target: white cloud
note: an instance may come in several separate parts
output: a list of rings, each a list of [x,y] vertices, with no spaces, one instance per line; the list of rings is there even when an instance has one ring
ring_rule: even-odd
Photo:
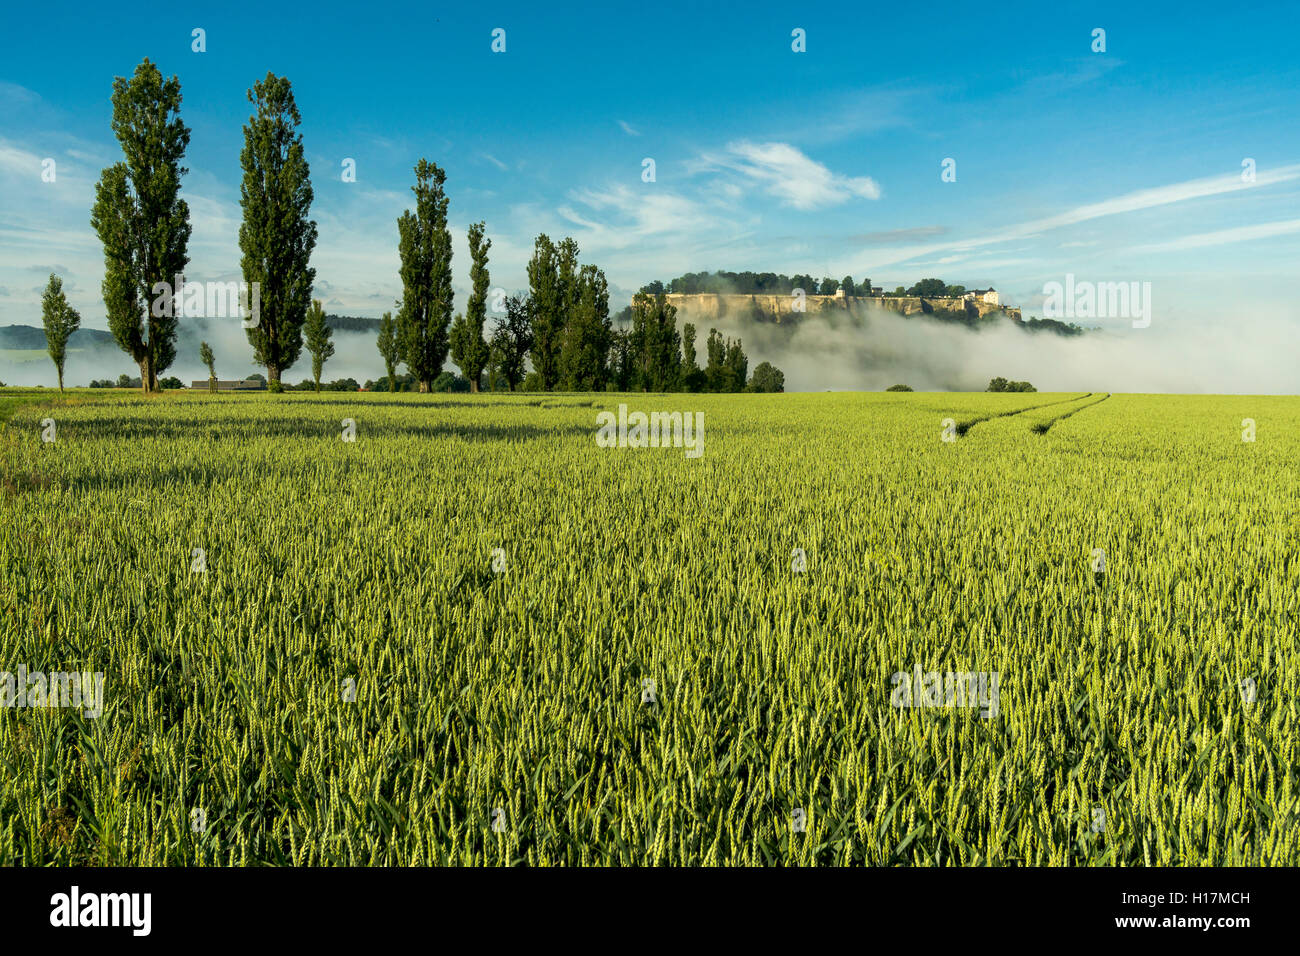
[[[631,136],[639,136],[641,135],[639,131],[635,129],[626,122],[622,120],[618,120],[618,124],[625,133]]]
[[[879,185],[869,177],[850,177],[835,173],[789,144],[780,142],[758,143],[743,140],[728,144],[726,154],[707,154],[691,165],[691,171],[730,169],[759,184],[770,194],[780,199],[782,204],[801,210],[811,210],[841,204],[853,198],[879,199],[881,193]]]

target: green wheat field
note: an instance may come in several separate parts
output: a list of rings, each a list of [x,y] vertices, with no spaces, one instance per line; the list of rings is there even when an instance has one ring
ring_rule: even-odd
[[[149,398],[83,390],[66,399],[0,391],[0,671],[103,672],[102,715],[65,707],[0,709],[0,863],[19,865],[604,865],[1300,865],[1297,619],[1300,399],[1285,397],[904,393],[733,395],[168,394]],[[704,412],[704,450],[598,448],[596,414],[624,402],[633,410]],[[892,675],[917,671],[997,674],[997,712],[967,707],[894,707]]]

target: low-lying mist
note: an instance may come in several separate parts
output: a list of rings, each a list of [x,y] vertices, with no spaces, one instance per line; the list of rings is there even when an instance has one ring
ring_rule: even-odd
[[[904,383],[917,390],[983,390],[994,376],[1030,382],[1041,391],[1082,391],[1276,394],[1300,392],[1300,321],[1257,313],[1235,322],[1155,322],[1146,329],[1120,328],[1067,337],[1044,331],[1030,333],[1006,319],[977,328],[873,308],[811,314],[794,323],[759,322],[728,316],[713,320],[679,312],[679,321],[697,325],[697,359],[702,365],[709,328],[742,340],[751,371],[764,360],[784,371],[786,391],[877,390]],[[201,325],[181,325],[176,362],[163,375],[174,375],[186,383],[208,377],[197,356],[200,339],[212,344],[219,378],[236,380],[264,370],[253,363],[251,346],[237,320],[213,320]],[[323,381],[351,377],[361,383],[384,375],[372,334],[335,331],[335,355],[325,365]],[[78,386],[124,373],[136,378],[140,371],[126,354],[112,346],[68,353],[64,382]],[[11,385],[56,385],[53,365],[47,360],[15,363],[0,355],[0,379]],[[297,363],[283,374],[284,381],[296,384],[311,375],[311,356],[304,350]]]
[[[877,390],[903,383],[917,390],[983,390],[994,376],[1030,382],[1041,391],[1085,391],[1274,394],[1300,391],[1300,322],[1256,315],[1236,322],[1153,324],[1149,327],[1094,331],[1070,338],[1046,331],[1028,332],[1010,320],[1000,319],[978,328],[872,308],[854,313],[843,311],[811,314],[797,323],[736,322],[726,315],[716,321],[679,314],[680,320],[696,322],[699,359],[710,328],[742,340],[751,372],[760,361],[768,361],[784,372],[786,391]]]

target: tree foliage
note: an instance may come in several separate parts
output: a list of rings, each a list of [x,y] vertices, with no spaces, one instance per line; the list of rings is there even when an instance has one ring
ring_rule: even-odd
[[[415,167],[417,183],[411,188],[416,197],[415,212],[408,209],[398,220],[403,295],[398,304],[398,327],[403,356],[408,367],[419,383],[421,393],[430,391],[446,360],[449,349],[449,330],[453,306],[451,237],[447,227],[448,200],[444,189],[445,173],[440,167],[422,158]]]
[[[320,391],[320,381],[324,364],[335,352],[332,340],[332,330],[326,320],[323,305],[320,300],[313,300],[303,326],[303,334],[306,346],[312,357],[313,379],[316,391]]]
[[[573,292],[574,300],[568,311],[568,321],[564,330],[560,359],[560,375],[562,387],[569,390],[603,390],[607,380],[607,363],[611,334],[608,285],[604,273],[594,265],[582,265]]]
[[[279,383],[281,374],[296,362],[302,350],[302,329],[310,301],[315,272],[308,264],[317,238],[317,225],[307,217],[314,197],[300,133],[296,132],[301,120],[288,79],[269,73],[247,93],[256,110],[243,129],[241,203],[243,218],[239,234],[242,274],[251,289],[256,282],[260,287],[260,313],[256,326],[245,329],[257,363],[266,366],[269,383]]]
[[[767,361],[763,361],[756,366],[751,379],[745,390],[752,392],[778,393],[784,391],[784,376],[782,372]]]
[[[485,238],[485,224],[480,222],[470,226],[468,233],[471,261],[471,291],[464,315],[458,316],[452,325],[449,340],[451,356],[469,383],[472,392],[477,392],[480,378],[490,358],[490,347],[484,337],[487,297],[490,282],[487,264],[491,240]]]
[[[401,346],[393,316],[391,312],[385,312],[382,317],[377,338],[377,347],[384,362],[390,393],[397,390],[396,372],[401,360]]]
[[[989,392],[1036,392],[1036,388],[1027,382],[1021,381],[1010,381],[1003,377],[994,377],[985,390]]]
[[[217,379],[215,371],[215,362],[214,355],[210,346],[205,340],[200,343],[200,360],[206,367],[208,371],[208,383],[210,391],[215,391]]]
[[[525,367],[526,359],[533,347],[533,332],[532,325],[533,305],[530,297],[511,296],[505,301],[506,315],[497,325],[493,333],[491,343],[493,365],[507,384],[510,391],[516,391],[525,378]]]
[[[59,391],[64,391],[64,368],[68,338],[80,327],[80,314],[69,304],[63,289],[62,278],[52,273],[42,297],[42,317],[48,353],[56,368]]]
[[[181,178],[188,171],[181,163],[191,133],[179,117],[181,94],[179,79],[164,80],[158,68],[146,58],[129,80],[119,77],[114,79],[112,129],[123,150],[124,160],[102,170],[90,221],[104,248],[105,270],[102,288],[109,327],[120,347],[140,366],[143,391],[157,390],[157,376],[174,362],[178,311],[169,292],[188,263],[187,246],[191,231],[188,206],[179,196]]]

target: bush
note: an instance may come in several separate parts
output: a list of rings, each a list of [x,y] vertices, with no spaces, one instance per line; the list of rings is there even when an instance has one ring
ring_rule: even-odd
[[[888,387],[885,391],[890,392],[911,392],[913,391],[912,387],[905,384],[896,384]]]
[[[540,375],[535,371],[527,374],[524,379],[521,386],[521,391],[532,392],[541,391],[541,382]]]
[[[158,381],[161,389],[181,389],[185,387],[183,381],[174,376],[169,376]]]
[[[268,390],[269,392],[278,394],[284,392],[284,387],[280,381],[271,381],[268,386]]]

